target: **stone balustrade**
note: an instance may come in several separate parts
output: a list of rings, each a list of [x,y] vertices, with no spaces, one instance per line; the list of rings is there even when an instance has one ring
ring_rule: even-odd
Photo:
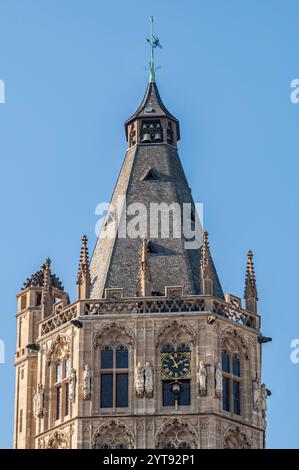
[[[209,296],[194,295],[190,296],[169,296],[149,297],[139,297],[125,298],[121,297],[114,299],[110,297],[98,300],[97,299],[81,300],[69,306],[65,307],[56,308],[53,315],[40,323],[40,337],[52,331],[58,327],[78,317],[120,314],[143,314],[184,313],[205,312],[224,317],[236,323],[247,326],[254,329],[259,329],[260,325],[260,316],[245,310],[220,299]]]

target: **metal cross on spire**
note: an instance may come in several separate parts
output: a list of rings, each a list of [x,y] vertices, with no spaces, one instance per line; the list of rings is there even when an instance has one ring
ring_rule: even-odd
[[[155,74],[154,55],[154,51],[157,47],[162,48],[162,46],[158,38],[154,36],[154,27],[153,29],[154,17],[150,15],[151,29],[151,38],[147,40],[151,47],[150,67],[150,82],[155,82]]]

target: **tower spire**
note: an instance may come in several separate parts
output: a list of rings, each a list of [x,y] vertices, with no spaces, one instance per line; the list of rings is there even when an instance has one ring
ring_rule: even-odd
[[[257,304],[258,298],[256,282],[253,259],[253,254],[250,249],[247,254],[247,265],[245,283],[244,297],[246,302],[246,309],[255,313],[256,313],[257,309]]]
[[[80,258],[77,278],[78,292],[78,299],[88,299],[90,296],[90,272],[89,257],[87,243],[88,239],[86,235],[83,235],[82,240]]]
[[[158,47],[162,49],[162,46],[158,38],[154,36],[154,25],[153,27],[154,21],[154,17],[150,15],[151,29],[151,38],[147,40],[151,47],[150,66],[150,82],[155,82],[155,73],[154,54],[154,49]]]
[[[213,295],[213,269],[211,256],[208,237],[208,233],[205,229],[203,236],[201,248],[200,271],[200,279],[201,293],[204,294]]]

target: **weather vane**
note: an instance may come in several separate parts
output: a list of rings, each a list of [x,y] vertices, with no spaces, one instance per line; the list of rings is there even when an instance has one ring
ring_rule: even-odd
[[[150,69],[150,81],[153,82],[155,81],[155,74],[154,55],[154,51],[157,47],[162,48],[162,46],[158,38],[154,36],[154,28],[153,30],[154,17],[150,15],[151,29],[151,38],[147,40],[151,47]]]

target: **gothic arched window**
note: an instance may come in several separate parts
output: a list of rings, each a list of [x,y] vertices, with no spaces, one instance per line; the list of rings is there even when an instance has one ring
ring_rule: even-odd
[[[100,366],[101,364],[100,383],[100,388],[101,398],[100,403],[101,408],[123,408],[128,406],[128,350],[126,346],[122,345],[119,345],[113,349],[111,346],[104,346],[101,351]]]
[[[168,441],[163,445],[163,449],[192,449],[191,445],[189,442],[185,441],[181,442],[177,444],[174,443],[176,442]]]
[[[162,350],[160,351],[165,352],[174,352],[175,350],[174,346],[171,344],[165,344],[162,348]]]
[[[102,449],[127,449],[127,446],[125,444],[121,443],[115,443],[117,444],[109,443],[103,443],[97,448]]]
[[[56,404],[55,411],[55,420],[58,420],[65,416],[68,416],[70,411],[69,388],[69,379],[71,367],[71,361],[69,356],[64,359],[65,360],[60,359],[56,361],[55,366],[55,376],[54,383]]]
[[[241,372],[240,359],[237,354],[231,354],[224,350],[222,353],[222,365],[223,383],[223,387],[222,400],[223,410],[232,412],[237,415],[241,415],[241,402],[240,398],[241,378]]]
[[[182,442],[178,445],[178,449],[191,449],[191,446],[189,442],[184,441]]]
[[[156,434],[155,441],[155,449],[190,449],[198,447],[199,439],[198,435],[195,429],[192,425],[185,421],[180,417],[172,418],[164,422]]]
[[[173,442],[169,441],[165,443],[163,447],[165,449],[174,449],[176,448]]]
[[[109,421],[102,424],[95,432],[92,438],[92,448],[99,449],[131,449],[135,447],[135,439],[134,435],[130,429],[126,425],[121,422],[113,419]]]
[[[190,352],[190,349],[188,345],[184,343],[180,344],[178,347],[178,351],[183,352]]]

